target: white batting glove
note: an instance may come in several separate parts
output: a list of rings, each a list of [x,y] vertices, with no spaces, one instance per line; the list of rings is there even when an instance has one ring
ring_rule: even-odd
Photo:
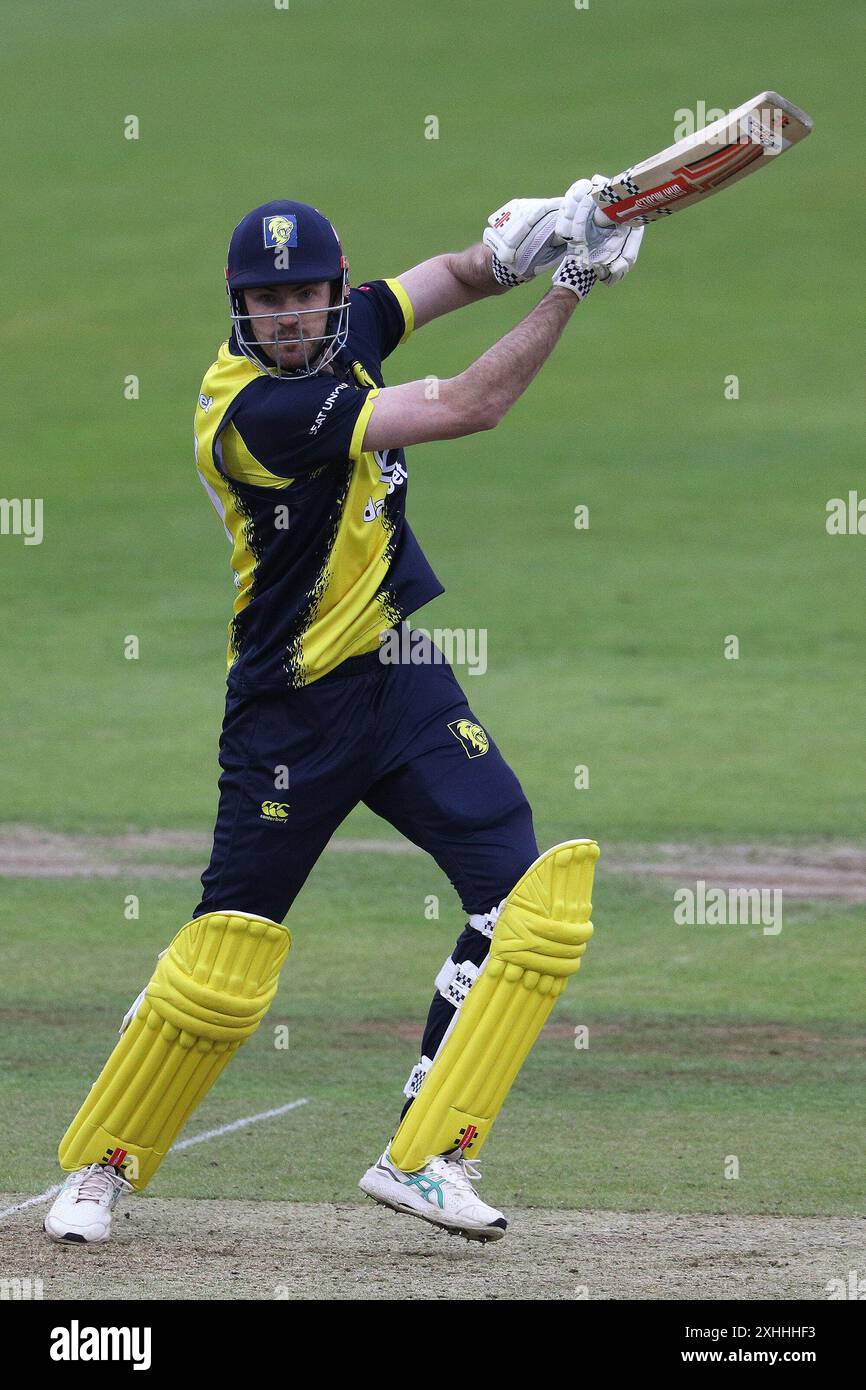
[[[606,265],[599,265],[595,267],[597,277],[602,284],[609,286],[617,284],[633,267],[637,259],[646,227],[627,224],[626,234],[615,258]]]
[[[556,234],[557,217],[562,203],[561,196],[547,199],[514,198],[490,215],[482,240],[493,251],[492,264],[494,276],[499,284],[513,286],[527,281],[558,264],[565,254],[565,239]]]
[[[595,220],[596,203],[591,193],[611,181],[608,176],[596,174],[592,180],[580,179],[570,187],[563,200],[556,226],[557,234],[566,235],[569,241],[584,246],[587,263],[593,267],[600,282],[609,285],[617,284],[636,262],[645,228],[631,225],[600,227]]]
[[[570,243],[567,248],[567,253],[552,277],[553,285],[569,289],[582,302],[596,283],[597,273],[588,263],[585,243]]]
[[[597,175],[592,180],[581,179],[572,184],[565,194],[556,222],[556,234],[562,236],[566,241],[586,243],[592,264],[597,267],[607,265],[616,258],[626,237],[626,231],[609,222],[600,228],[593,220],[597,205],[591,194],[594,189],[610,181],[605,176]]]

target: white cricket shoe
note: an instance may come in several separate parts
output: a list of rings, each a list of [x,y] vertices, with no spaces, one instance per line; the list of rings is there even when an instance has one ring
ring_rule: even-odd
[[[502,1213],[479,1198],[472,1184],[482,1176],[475,1165],[461,1156],[455,1158],[435,1157],[422,1169],[409,1173],[400,1170],[391,1162],[387,1148],[377,1163],[369,1168],[359,1183],[359,1188],[374,1200],[399,1212],[418,1217],[446,1230],[480,1242],[502,1239],[508,1223]]]
[[[110,1237],[112,1213],[122,1194],[132,1190],[132,1184],[122,1177],[114,1167],[94,1163],[70,1174],[44,1220],[44,1230],[55,1241],[70,1243],[98,1243],[107,1241]]]

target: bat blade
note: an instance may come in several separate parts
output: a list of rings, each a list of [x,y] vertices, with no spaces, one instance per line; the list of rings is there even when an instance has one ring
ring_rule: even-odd
[[[593,194],[598,206],[594,220],[599,227],[632,223],[644,226],[699,202],[772,163],[774,159],[808,136],[813,127],[811,116],[777,93],[767,90],[722,117],[640,163],[628,168]]]

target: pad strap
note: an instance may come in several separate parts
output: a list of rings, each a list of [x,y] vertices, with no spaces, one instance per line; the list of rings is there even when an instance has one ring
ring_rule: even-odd
[[[449,956],[437,976],[434,984],[440,995],[447,1001],[459,1009],[463,1004],[479,973],[479,967],[470,961],[456,963]]]
[[[420,1061],[413,1069],[403,1089],[404,1096],[413,1100],[418,1094],[425,1078],[432,1064],[432,1059],[426,1056],[422,1056]]]
[[[468,921],[469,926],[488,938],[492,939],[497,919],[505,904],[505,898],[487,913],[470,915]]]

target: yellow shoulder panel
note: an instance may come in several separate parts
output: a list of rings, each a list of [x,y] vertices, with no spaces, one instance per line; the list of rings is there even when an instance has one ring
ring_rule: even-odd
[[[221,462],[227,474],[236,481],[267,488],[284,489],[292,485],[293,479],[282,477],[271,472],[252,455],[233,423],[229,423],[223,431],[221,437]]]
[[[352,462],[357,462],[361,455],[364,437],[375,399],[379,393],[379,388],[374,387],[368,394],[359,414],[354,427],[349,449],[349,457]]]
[[[406,341],[414,329],[414,312],[412,303],[400,280],[396,278],[383,280],[397,299],[402,310],[405,324],[405,331],[400,340],[400,345]]]
[[[217,360],[204,379],[196,411],[196,434],[200,457],[212,458],[215,438],[226,411],[239,393],[261,374],[246,357],[239,358],[230,353],[227,341],[220,348]],[[234,425],[230,423],[222,432],[222,464],[229,476],[236,481],[276,489],[285,489],[294,481],[272,473],[252,455]]]

